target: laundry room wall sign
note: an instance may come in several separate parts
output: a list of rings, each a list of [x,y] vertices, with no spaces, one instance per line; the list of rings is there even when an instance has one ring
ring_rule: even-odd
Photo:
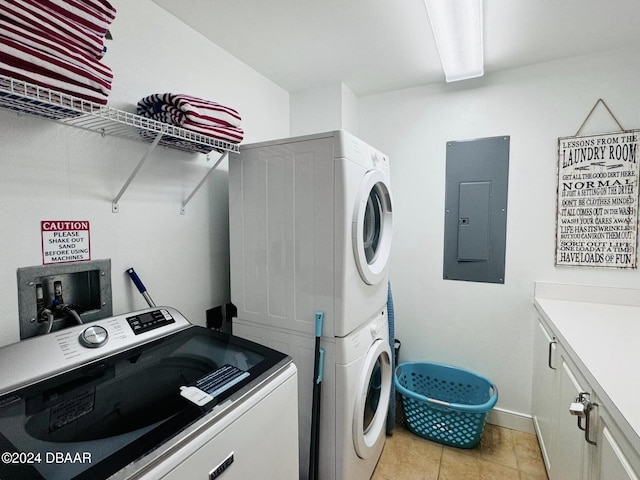
[[[558,181],[557,198],[556,265],[631,268],[637,268],[638,190],[638,141],[640,130],[630,130],[613,133],[587,136],[564,137],[558,139]]]
[[[80,220],[63,221],[59,220],[43,220],[41,224],[42,252],[43,264],[50,264],[83,261],[87,261],[91,259],[90,248],[90,221]]]

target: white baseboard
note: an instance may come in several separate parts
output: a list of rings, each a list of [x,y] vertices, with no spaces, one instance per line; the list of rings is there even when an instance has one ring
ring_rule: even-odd
[[[511,429],[528,433],[535,433],[532,417],[524,414],[498,408],[494,408],[489,413],[487,417],[487,423]]]

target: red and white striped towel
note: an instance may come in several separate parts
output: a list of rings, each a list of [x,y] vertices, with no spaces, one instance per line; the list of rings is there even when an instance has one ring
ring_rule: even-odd
[[[111,87],[111,83],[97,75],[66,60],[47,53],[11,39],[0,35],[0,74],[5,75],[42,86],[101,104],[106,104]]]
[[[137,113],[142,116],[181,127],[233,143],[241,143],[244,133],[241,127],[241,116],[236,110],[220,104],[188,95],[166,93],[150,95],[140,100],[137,105]]]
[[[240,127],[241,123],[241,116],[236,110],[218,103],[187,95],[181,94],[164,93],[166,94],[155,94],[145,97],[138,102],[138,109],[155,114],[157,113],[169,116],[178,124],[185,120],[205,126],[227,126]]]
[[[113,74],[111,68],[103,64],[96,58],[86,54],[85,52],[70,44],[55,44],[42,39],[41,37],[19,26],[4,20],[0,17],[0,36],[19,42],[26,46],[66,61],[70,64],[82,69],[106,82],[111,83],[113,79]]]
[[[41,3],[48,8],[54,10],[85,28],[103,37],[115,18],[116,11],[114,7],[106,1],[74,0],[48,0],[48,3]]]
[[[47,9],[45,5],[49,6],[54,5],[46,0],[0,0],[0,14],[6,17],[15,23],[23,27],[39,33],[50,41],[55,43],[72,44],[84,50],[90,55],[100,58],[104,55],[105,49],[102,37],[94,32],[80,27],[66,16],[61,15],[53,9]]]
[[[180,126],[186,129],[216,138],[217,139],[236,144],[242,142],[244,135],[244,130],[238,127],[230,127],[218,126],[220,127],[204,126],[188,121],[186,121]]]

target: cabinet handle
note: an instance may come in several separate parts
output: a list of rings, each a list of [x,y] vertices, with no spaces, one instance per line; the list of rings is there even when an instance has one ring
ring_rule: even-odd
[[[570,413],[577,416],[578,429],[585,431],[585,440],[588,444],[597,445],[597,442],[590,439],[591,411],[593,408],[598,406],[598,404],[589,400],[590,394],[587,392],[581,392],[575,400],[570,406]],[[583,416],[585,419],[585,425],[583,428],[582,421]]]
[[[586,421],[585,419],[586,426],[584,430],[585,434],[585,441],[589,444],[593,445],[597,445],[597,442],[593,440],[590,440],[590,420],[591,416],[590,413],[592,408],[598,406],[597,403],[589,402],[588,403],[588,408],[586,414]]]
[[[558,370],[552,364],[552,347],[558,343],[556,342],[558,341],[554,340],[550,342],[549,341],[548,352],[548,367],[553,370]]]

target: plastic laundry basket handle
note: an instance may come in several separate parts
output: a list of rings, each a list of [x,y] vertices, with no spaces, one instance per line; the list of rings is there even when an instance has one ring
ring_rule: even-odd
[[[402,367],[400,364],[396,369],[396,373],[394,376],[394,382],[397,389],[404,395],[417,400],[441,406],[445,406],[458,411],[470,413],[483,413],[492,409],[498,401],[498,390],[496,384],[490,384],[492,394],[488,401],[483,404],[477,405],[472,405],[448,402],[427,397],[418,393],[412,391],[403,386],[398,380],[398,376],[402,371]]]

